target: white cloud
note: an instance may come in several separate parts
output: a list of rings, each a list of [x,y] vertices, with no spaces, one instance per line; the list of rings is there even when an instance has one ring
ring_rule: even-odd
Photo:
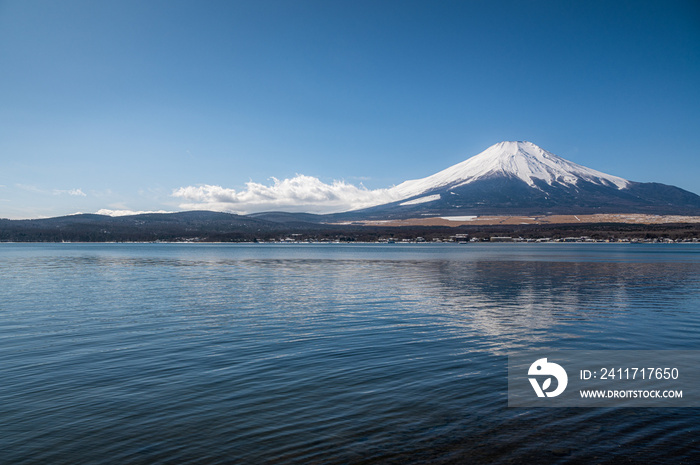
[[[119,210],[101,209],[96,212],[96,214],[100,215],[113,216],[111,217],[127,216],[143,214],[164,213],[172,213],[172,212],[160,210],[158,211],[141,211],[123,210]]]
[[[43,189],[33,185],[22,184],[16,182],[15,187],[25,191],[45,195],[51,194],[55,196],[62,195],[66,195],[86,197],[88,196],[79,188],[69,189],[55,189],[51,190]],[[0,186],[1,188],[6,186]]]
[[[85,197],[87,196],[82,190],[78,188],[79,189],[74,189],[64,190],[54,189],[53,191],[53,195],[60,195],[65,194],[73,196],[80,196]]]
[[[268,186],[251,181],[246,184],[246,189],[238,191],[234,189],[213,185],[189,186],[176,189],[172,195],[185,201],[179,207],[187,210],[198,209],[243,213],[278,210],[283,211],[299,211],[319,213],[327,213],[351,210],[399,200],[400,196],[392,189],[367,190],[362,184],[359,187],[342,181],[335,181],[331,184],[327,184],[312,176],[298,175],[292,178],[281,180],[272,177],[273,184]]]
[[[45,194],[46,192],[33,185],[25,185],[27,184],[16,183],[15,186],[20,189],[28,192],[32,192],[36,193]]]

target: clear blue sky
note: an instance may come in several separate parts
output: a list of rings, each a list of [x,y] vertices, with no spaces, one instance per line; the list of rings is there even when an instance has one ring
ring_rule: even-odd
[[[102,210],[180,210],[196,204],[196,199],[173,195],[178,189],[206,185],[220,187],[223,196],[246,191],[249,180],[270,187],[278,177],[281,191],[286,180],[302,185],[313,176],[324,186],[339,181],[373,190],[431,174],[467,158],[502,140],[529,140],[558,155],[589,167],[635,181],[657,181],[700,193],[700,2],[694,1],[327,1],[147,1],[0,0],[0,218],[32,218]]]

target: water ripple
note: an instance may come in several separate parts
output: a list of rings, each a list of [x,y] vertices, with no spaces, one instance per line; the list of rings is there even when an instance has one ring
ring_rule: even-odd
[[[539,463],[691,462],[700,459],[697,415],[695,409],[507,409],[506,355],[513,350],[536,348],[577,349],[697,349],[700,342],[700,258],[699,247],[579,245],[397,246],[335,246],[51,245],[3,244],[0,248],[0,362],[4,381],[0,385],[0,449],[5,463],[462,463],[466,462]]]

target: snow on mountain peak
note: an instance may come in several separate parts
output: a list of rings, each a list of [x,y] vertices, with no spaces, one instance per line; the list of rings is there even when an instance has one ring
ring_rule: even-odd
[[[482,179],[501,176],[521,179],[532,187],[537,188],[536,180],[543,181],[549,184],[574,185],[581,180],[605,186],[614,186],[621,190],[630,183],[625,179],[600,172],[569,161],[551,153],[528,141],[504,141],[491,146],[479,154],[426,178],[406,181],[391,189],[397,195],[403,198],[411,197],[439,187],[457,187]]]

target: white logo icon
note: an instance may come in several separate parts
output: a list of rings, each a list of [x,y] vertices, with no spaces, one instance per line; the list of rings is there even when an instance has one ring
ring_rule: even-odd
[[[547,362],[547,358],[542,358],[534,362],[530,367],[528,371],[528,375],[533,376],[548,376],[540,386],[536,378],[528,378],[538,397],[555,397],[561,394],[566,388],[568,381],[568,377],[566,371],[560,365],[551,362]],[[552,376],[557,379],[557,387],[552,391],[546,391],[551,387]]]

